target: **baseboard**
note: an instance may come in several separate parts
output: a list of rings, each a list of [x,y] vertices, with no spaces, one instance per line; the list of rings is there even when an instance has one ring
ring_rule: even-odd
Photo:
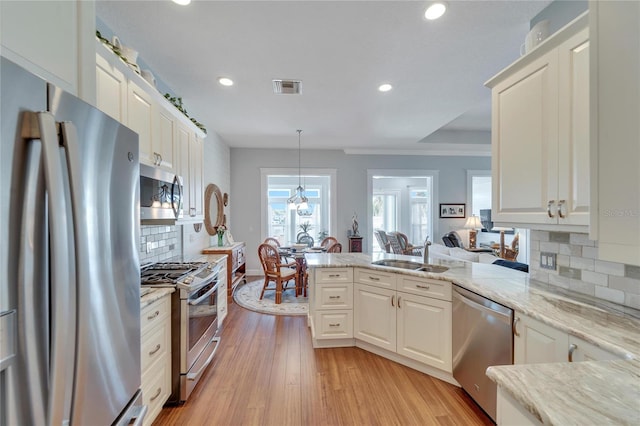
[[[424,364],[390,351],[381,348],[361,340],[355,339],[355,346],[395,362],[446,382],[458,387],[461,387],[459,383],[454,379],[452,374]]]

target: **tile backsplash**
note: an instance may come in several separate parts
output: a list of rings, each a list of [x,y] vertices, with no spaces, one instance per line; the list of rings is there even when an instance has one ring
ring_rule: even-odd
[[[181,226],[151,226],[143,225],[141,229],[139,252],[140,262],[141,265],[149,263],[160,262],[165,261],[182,253],[180,236]]]
[[[556,286],[592,296],[601,299],[634,308],[640,309],[640,268],[636,266],[598,260],[598,242],[589,239],[587,234],[543,231],[531,230],[530,242],[531,246],[530,275],[533,279]],[[540,252],[556,253],[557,264],[555,270],[543,269],[540,263]]]

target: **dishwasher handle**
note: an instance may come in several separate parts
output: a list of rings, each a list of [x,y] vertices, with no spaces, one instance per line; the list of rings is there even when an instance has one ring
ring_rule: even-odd
[[[454,288],[453,296],[458,299],[463,303],[472,308],[494,317],[497,317],[504,322],[510,325],[512,324],[513,310],[507,308],[481,296],[475,294],[461,289],[458,287]],[[490,305],[491,306],[485,306],[484,302]],[[480,299],[479,302],[475,300],[471,299]]]

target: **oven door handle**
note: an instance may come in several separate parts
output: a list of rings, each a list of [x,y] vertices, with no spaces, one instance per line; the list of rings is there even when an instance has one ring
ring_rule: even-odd
[[[214,286],[203,295],[198,298],[193,300],[189,299],[188,302],[189,305],[197,305],[201,302],[207,298],[216,291],[218,287],[218,283],[217,282]]]
[[[219,347],[220,343],[220,337],[213,337],[210,342],[211,343],[215,342],[216,346],[206,361],[197,372],[189,373],[187,375],[187,381],[195,381],[209,365],[213,359]]]

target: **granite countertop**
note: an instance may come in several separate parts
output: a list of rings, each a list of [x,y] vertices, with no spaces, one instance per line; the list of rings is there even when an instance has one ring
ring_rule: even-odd
[[[147,293],[141,297],[141,309],[143,309],[166,295],[170,294],[175,292],[175,288],[153,288]]]
[[[429,273],[372,265],[372,261],[387,258],[396,258],[421,262],[421,258],[388,254],[373,255],[357,253],[339,254],[306,254],[307,264],[311,267],[365,267],[403,274],[450,281],[574,336],[578,337],[621,357],[621,361],[591,361],[575,363],[535,364],[490,367],[486,374],[545,424],[599,424],[632,422],[640,417],[638,402],[640,394],[640,321],[638,311],[589,299],[580,295],[556,291],[543,284],[529,278],[528,274],[495,265],[437,259],[437,254],[429,262],[451,268],[443,273]]]

